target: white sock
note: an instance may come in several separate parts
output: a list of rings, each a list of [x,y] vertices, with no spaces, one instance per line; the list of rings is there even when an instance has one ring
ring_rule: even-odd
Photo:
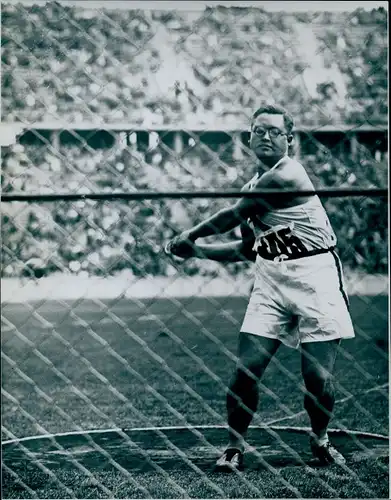
[[[318,436],[315,436],[315,440],[318,446],[323,446],[327,444],[329,440],[328,437],[327,431]]]
[[[239,450],[242,452],[244,452],[244,445],[243,440],[237,440],[233,441],[230,441],[227,447],[228,450],[228,448],[230,449],[234,448]]]

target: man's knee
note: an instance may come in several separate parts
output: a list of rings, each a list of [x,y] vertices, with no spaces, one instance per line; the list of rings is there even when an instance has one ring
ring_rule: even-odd
[[[239,377],[243,377],[246,375],[251,378],[259,379],[263,374],[272,358],[276,352],[281,343],[279,340],[262,337],[246,333],[241,331],[239,339],[239,358],[237,366],[237,372]]]
[[[247,364],[243,363],[242,359],[238,364],[235,371],[231,381],[231,388],[241,388],[245,390],[249,390],[257,386],[259,379],[259,371],[257,365]]]

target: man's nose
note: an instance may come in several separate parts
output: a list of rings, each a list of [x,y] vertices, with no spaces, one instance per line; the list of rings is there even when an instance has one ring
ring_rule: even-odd
[[[265,130],[265,133],[263,137],[261,138],[264,139],[268,138],[268,140],[271,140],[271,138],[269,130]]]
[[[261,138],[264,142],[265,138],[267,141],[271,141],[272,137],[271,139],[270,134],[268,130],[266,130],[265,133],[266,134],[262,137]]]

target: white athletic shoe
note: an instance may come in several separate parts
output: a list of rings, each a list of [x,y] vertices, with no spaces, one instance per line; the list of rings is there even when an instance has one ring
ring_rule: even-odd
[[[232,472],[236,470],[239,471],[243,470],[243,459],[244,457],[243,452],[238,449],[234,448],[228,448],[217,461],[214,469],[217,473],[218,471],[225,472]]]
[[[342,465],[346,463],[345,459],[341,453],[333,447],[329,441],[322,445],[319,445],[314,438],[311,438],[310,443],[312,452],[314,457],[318,459],[322,465],[328,465],[333,464]]]

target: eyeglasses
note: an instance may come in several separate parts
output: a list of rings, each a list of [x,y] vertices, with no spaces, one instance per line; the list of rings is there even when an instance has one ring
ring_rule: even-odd
[[[264,138],[267,132],[268,132],[270,138],[274,139],[280,136],[281,135],[288,135],[277,128],[272,128],[266,129],[262,127],[258,126],[254,126],[252,129],[252,132],[259,137]]]

